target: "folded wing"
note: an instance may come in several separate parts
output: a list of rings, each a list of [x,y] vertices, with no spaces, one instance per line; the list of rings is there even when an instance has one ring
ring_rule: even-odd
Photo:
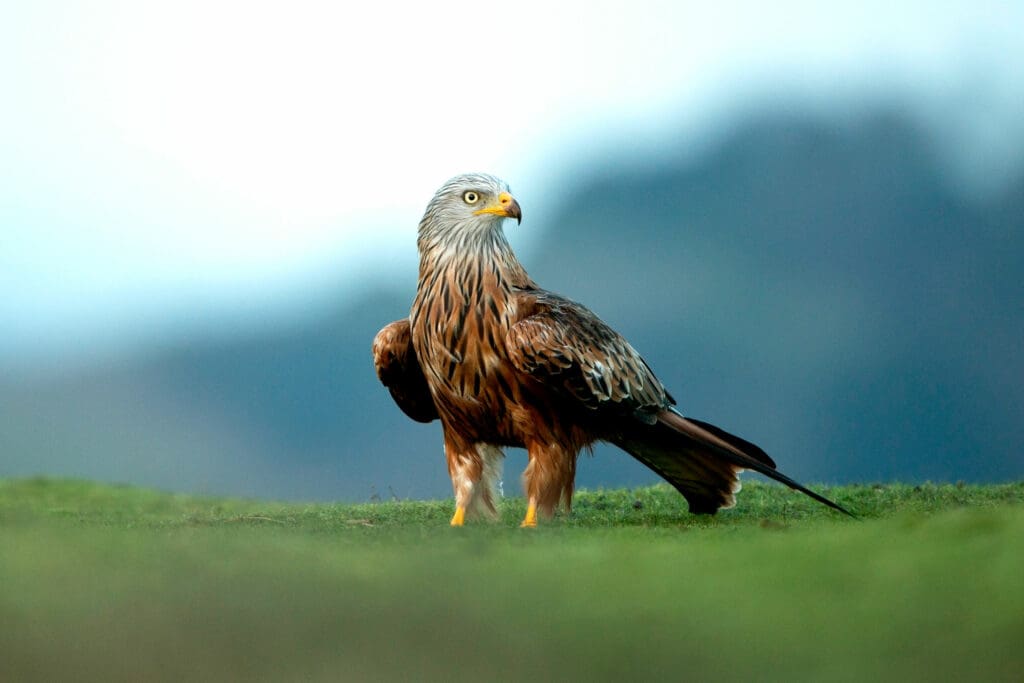
[[[517,304],[524,317],[510,329],[506,341],[511,362],[520,370],[540,380],[565,400],[594,411],[596,419],[591,421],[600,431],[595,437],[617,444],[674,486],[686,498],[693,513],[715,513],[718,509],[732,507],[740,487],[738,474],[749,468],[799,491],[828,506],[850,515],[846,510],[777,471],[774,461],[760,448],[713,425],[683,416],[672,407],[676,403],[632,345],[590,311],[571,301],[548,292],[535,290],[522,293]]]
[[[409,320],[399,320],[389,324],[380,330],[373,341],[372,347],[375,369],[380,380],[388,389],[395,402],[407,416],[419,422],[427,423],[439,418],[437,410],[416,356],[411,339]]]

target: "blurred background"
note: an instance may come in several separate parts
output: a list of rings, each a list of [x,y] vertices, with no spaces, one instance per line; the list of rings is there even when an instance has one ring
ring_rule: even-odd
[[[397,9],[374,3],[175,3],[42,2],[4,6],[0,28],[0,476],[77,476],[188,491],[308,500],[449,496],[439,425],[414,425],[394,405],[373,374],[369,345],[381,325],[407,315],[416,282],[415,226],[434,190],[453,174],[482,169],[507,179],[524,209],[524,223],[506,228],[525,266],[542,285],[583,302],[631,340],[678,399],[683,412],[718,424],[762,445],[789,475],[808,482],[1006,480],[1024,475],[1024,175],[1024,4],[978,2],[681,2],[429,3]],[[602,448],[579,465],[579,487],[651,483],[657,478],[613,448]],[[506,491],[516,492],[526,455],[513,450],[506,465]]]

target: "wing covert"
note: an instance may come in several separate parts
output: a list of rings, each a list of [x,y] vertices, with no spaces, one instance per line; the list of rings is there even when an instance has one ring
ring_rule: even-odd
[[[393,399],[406,415],[417,421],[427,423],[439,418],[437,410],[413,348],[409,321],[405,319],[393,322],[381,329],[374,339],[372,347],[375,368],[379,379],[388,389]]]
[[[521,371],[563,390],[590,409],[618,408],[618,412],[631,413],[648,423],[653,423],[657,412],[675,403],[636,350],[621,336],[588,309],[565,298],[543,291],[532,291],[521,296],[526,315],[509,329],[506,340],[510,360]]]

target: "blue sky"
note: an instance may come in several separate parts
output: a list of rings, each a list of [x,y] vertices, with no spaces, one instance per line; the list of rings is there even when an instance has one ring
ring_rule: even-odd
[[[16,363],[54,352],[89,353],[184,326],[213,327],[229,311],[243,317],[300,310],[328,290],[359,292],[363,284],[386,277],[413,278],[415,224],[432,191],[453,173],[486,169],[510,180],[534,225],[542,224],[567,174],[600,162],[609,150],[624,146],[640,158],[683,148],[698,153],[732,118],[763,102],[782,100],[835,116],[881,102],[896,102],[938,132],[954,179],[970,191],[986,191],[1019,162],[1024,129],[1024,49],[1020,41],[1024,4],[971,2],[736,3],[622,2],[425,3],[398,7],[381,3],[43,2],[0,8],[0,248],[0,364]],[[530,230],[516,237],[529,249]]]

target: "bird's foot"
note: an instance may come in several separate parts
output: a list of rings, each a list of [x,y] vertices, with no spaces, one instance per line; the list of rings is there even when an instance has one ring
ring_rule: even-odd
[[[455,513],[450,523],[451,526],[463,526],[465,519],[465,508],[461,506],[457,506]]]
[[[537,526],[537,516],[536,505],[531,502],[528,506],[525,518],[521,524],[521,528],[532,528]]]

